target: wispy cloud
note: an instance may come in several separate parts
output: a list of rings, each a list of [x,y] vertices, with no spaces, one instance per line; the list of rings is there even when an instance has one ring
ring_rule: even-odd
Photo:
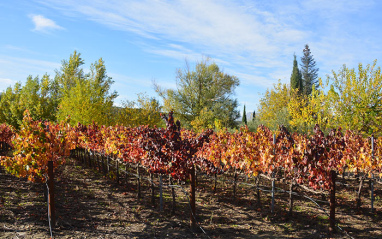
[[[337,71],[342,64],[354,65],[359,62],[369,63],[382,54],[382,47],[379,43],[382,36],[378,7],[374,6],[379,2],[371,0],[358,1],[354,0],[259,1],[247,0],[234,1],[224,0],[165,1],[145,0],[114,0],[106,1],[84,0],[36,0],[39,2],[64,13],[65,15],[93,21],[112,29],[129,32],[140,37],[138,46],[150,53],[178,60],[187,58],[193,61],[207,55],[226,68],[227,73],[239,76],[242,80],[242,85],[256,85],[262,88],[270,86],[279,79],[289,83],[294,53],[300,58],[305,44],[308,43],[320,70],[319,73],[322,78],[333,69]]]
[[[250,59],[254,65],[265,57],[276,60],[278,52],[282,51],[290,45],[294,45],[305,37],[305,32],[301,31],[278,19],[271,13],[253,9],[246,5],[240,5],[227,1],[177,1],[173,2],[163,1],[111,1],[106,2],[94,1],[63,1],[45,0],[44,2],[52,6],[69,11],[73,11],[85,16],[89,19],[116,29],[133,32],[147,38],[176,41],[182,44],[187,44],[196,52],[218,58],[229,58],[233,61],[243,60],[239,58],[244,55],[246,60]],[[179,56],[172,51],[177,50],[169,46],[167,50],[159,49],[153,52],[159,54]]]
[[[5,78],[0,78],[0,89],[5,89],[10,86],[12,86],[17,82],[11,79]]]
[[[41,15],[30,15],[30,17],[32,20],[35,26],[33,30],[36,31],[43,32],[47,32],[51,30],[60,30],[64,29],[64,28],[58,25],[52,20],[45,17]]]
[[[17,81],[21,81],[25,79],[33,72],[41,77],[42,75],[46,73],[50,74],[54,73],[54,70],[59,68],[62,65],[59,63],[46,61],[27,58],[14,57],[7,55],[0,55],[0,65],[2,66],[0,69],[0,79],[2,79],[0,85],[0,91],[4,90],[7,87],[14,84]],[[36,74],[32,76],[37,76]]]

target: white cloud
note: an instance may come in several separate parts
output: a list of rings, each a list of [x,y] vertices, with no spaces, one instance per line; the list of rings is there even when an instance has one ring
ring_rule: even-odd
[[[7,55],[0,55],[0,65],[2,66],[0,69],[0,79],[2,79],[0,85],[0,91],[4,90],[7,87],[14,84],[16,82],[24,82],[29,75],[33,74],[33,77],[39,75],[41,78],[43,74],[47,73],[52,75],[55,69],[59,69],[62,64],[54,62],[25,58],[14,57]]]
[[[11,79],[5,78],[0,78],[0,89],[4,89],[10,86],[12,86],[17,82]]]
[[[30,15],[30,17],[32,20],[35,26],[33,30],[35,31],[46,32],[50,30],[60,30],[64,29],[64,28],[58,25],[52,20],[45,17],[41,15]]]
[[[275,18],[276,14],[257,10],[249,10],[248,6],[242,6],[226,1],[177,1],[173,2],[163,1],[110,1],[106,2],[96,1],[64,1],[45,0],[44,2],[52,6],[69,11],[73,11],[85,16],[89,19],[116,29],[132,32],[151,39],[156,39],[176,41],[178,45],[188,44],[190,48],[202,55],[208,55],[221,59],[222,57],[229,58],[236,62],[241,55],[247,55],[246,60],[255,63],[264,57],[272,60],[276,59],[277,52],[284,50],[288,45],[293,45],[306,35],[305,33]],[[171,48],[166,49],[156,49],[155,54],[178,57]]]
[[[178,60],[188,59],[193,62],[204,56],[209,56],[219,64],[230,69],[227,73],[236,75],[243,81],[242,85],[258,86],[262,88],[270,86],[279,79],[287,83],[291,73],[294,52],[300,60],[304,46],[308,43],[319,68],[319,75],[324,78],[333,69],[337,71],[342,64],[353,65],[359,62],[370,63],[381,56],[382,49],[379,43],[382,36],[378,15],[378,1],[368,0],[361,1],[355,0],[260,1],[248,0],[235,1],[223,0],[190,0],[169,1],[147,0],[112,0],[108,1],[94,0],[39,0],[37,1],[62,12],[68,16],[93,21],[112,29],[129,32],[140,37],[138,46],[150,53]]]

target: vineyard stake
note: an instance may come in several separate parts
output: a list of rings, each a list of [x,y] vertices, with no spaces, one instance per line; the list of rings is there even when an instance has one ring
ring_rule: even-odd
[[[104,157],[105,156],[101,155],[102,164],[103,172],[105,176],[107,175],[105,162]]]
[[[164,211],[163,210],[163,197],[162,182],[162,174],[160,174],[160,212]]]
[[[140,180],[140,176],[139,163],[137,166],[137,177],[138,175],[137,180],[137,191],[138,191],[137,193],[138,201],[141,197],[141,193]]]
[[[155,202],[154,187],[154,182],[153,184],[154,178],[154,174],[152,173],[150,173],[151,183],[151,198],[152,206],[155,207]]]
[[[335,188],[336,175],[336,171],[332,170],[331,173],[330,198],[330,223],[329,232],[332,234],[336,232],[335,223],[335,206],[336,208],[335,194],[336,186]]]
[[[92,166],[92,161],[90,155],[90,149],[89,151],[88,149],[87,154],[89,165],[90,169]]]
[[[371,213],[375,212],[374,211],[374,204],[373,206],[374,202],[374,174],[372,174],[372,176],[370,180],[371,194]]]
[[[371,213],[375,212],[374,211],[374,173],[372,173],[371,181],[370,185],[371,189]],[[372,163],[374,163],[374,137],[372,134],[371,141],[372,158]]]
[[[214,178],[214,193],[216,193],[217,185],[217,173],[215,173]]]
[[[119,184],[119,162],[120,161],[116,160],[116,176],[117,184]]]
[[[190,174],[190,178],[191,182],[190,187],[190,202],[191,206],[190,221],[190,225],[192,230],[195,230],[196,228],[196,220],[194,217],[194,216],[196,217],[195,211],[195,168],[193,164],[191,170]]]
[[[85,149],[81,149],[81,153],[80,151],[81,155],[81,161],[84,165],[85,163],[84,150]]]
[[[271,213],[275,212],[274,211],[274,202],[275,204],[274,200],[275,194],[274,196],[275,192],[275,173],[273,170],[272,175],[272,192],[271,209]],[[276,155],[276,134],[273,134],[273,143],[274,147],[273,150],[273,154]]]
[[[106,158],[106,168],[107,172],[106,170],[108,176],[110,171],[109,158],[109,154]]]
[[[125,177],[125,181],[127,185],[128,182],[128,166],[129,165],[125,164],[125,172],[126,170]]]
[[[361,192],[362,190],[365,177],[364,176],[360,176],[360,182],[357,194],[356,204],[357,208],[357,210],[360,210],[361,204]]]
[[[49,211],[50,215],[49,216],[51,220],[52,227],[56,226],[55,225],[55,208],[54,189],[54,178],[53,165],[53,161],[48,161],[48,179],[49,195],[48,193]]]
[[[197,170],[195,170],[195,186],[198,186],[198,181]]]
[[[176,203],[175,198],[175,191],[174,187],[171,187],[172,195],[172,200],[173,198],[172,203],[172,213],[174,216],[175,212]],[[173,180],[170,174],[169,177],[170,185],[173,185]]]
[[[237,174],[235,169],[234,177],[234,181],[233,196],[235,200],[236,198],[236,192],[237,178]]]
[[[97,156],[94,150],[93,152],[93,160],[96,164],[96,169],[97,167],[99,172],[100,170],[100,166],[98,158],[98,154]]]
[[[261,206],[260,190],[259,186],[260,180],[260,174],[258,174],[257,177],[256,184],[257,194],[257,198],[258,206],[262,207]]]
[[[290,184],[290,188],[289,201],[289,216],[291,217],[293,213],[293,185],[294,187],[293,183],[293,179],[292,179]]]
[[[272,189],[271,193],[272,197],[271,204],[271,213],[274,213],[275,196],[275,182],[274,175],[275,177],[274,173],[275,174],[273,171],[272,176]]]

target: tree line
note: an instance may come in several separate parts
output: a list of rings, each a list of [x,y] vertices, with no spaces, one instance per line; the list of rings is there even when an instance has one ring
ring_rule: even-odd
[[[178,69],[176,77],[177,89],[165,89],[157,84],[154,85],[157,93],[163,100],[163,106],[158,100],[143,93],[139,93],[136,101],[123,101],[120,106],[115,106],[114,101],[119,94],[111,89],[111,85],[115,82],[107,74],[105,64],[102,58],[91,64],[89,73],[85,73],[83,66],[85,63],[80,54],[75,51],[67,60],[63,60],[60,69],[56,70],[54,78],[45,73],[42,78],[29,76],[24,85],[18,83],[9,87],[0,94],[0,122],[10,124],[16,128],[20,128],[25,110],[28,110],[32,119],[53,122],[59,122],[66,119],[73,125],[80,123],[88,126],[94,121],[101,125],[124,125],[133,127],[143,125],[164,127],[160,117],[160,113],[174,111],[176,118],[182,120],[186,128],[192,128],[197,131],[207,128],[236,127],[236,120],[239,115],[237,99],[232,98],[234,90],[239,84],[239,79],[223,72],[217,64],[207,59],[197,63],[193,70],[187,62],[185,69]]]
[[[369,136],[373,134],[377,136],[382,136],[382,79],[381,68],[377,66],[377,59],[371,64],[364,65],[359,64],[357,69],[349,68],[345,65],[337,72],[333,70],[331,75],[327,75],[326,81],[317,76],[318,69],[311,53],[308,45],[306,45],[301,60],[301,72],[298,68],[296,57],[294,55],[293,68],[289,84],[279,82],[265,92],[260,101],[256,121],[249,126],[254,128],[261,124],[267,125],[271,130],[277,130],[279,125],[283,125],[293,132],[306,133],[311,133],[315,125],[319,124],[322,130],[327,133],[331,128],[341,128],[345,130],[352,130],[365,136]]]
[[[8,88],[0,94],[0,123],[7,123],[17,128],[21,127],[24,111],[29,110],[32,119],[53,122],[67,120],[73,125],[80,123],[88,125],[94,121],[102,125],[124,125],[134,127],[140,125],[164,127],[159,113],[173,111],[175,118],[180,120],[185,128],[201,131],[208,128],[218,130],[223,128],[236,129],[242,125],[248,125],[250,130],[255,130],[261,123],[273,130],[277,130],[279,125],[284,125],[290,132],[310,133],[316,123],[326,133],[332,128],[350,129],[365,135],[376,134],[381,135],[382,103],[382,84],[380,67],[376,66],[377,61],[364,67],[361,63],[357,70],[348,68],[344,65],[338,72],[333,71],[326,81],[318,77],[318,68],[308,45],[305,45],[299,65],[294,54],[292,72],[289,84],[280,82],[264,93],[253,116],[251,121],[247,122],[246,107],[243,111],[242,123],[237,122],[240,120],[239,104],[233,93],[240,83],[236,76],[224,73],[216,63],[207,58],[197,62],[192,68],[187,61],[184,68],[178,68],[176,75],[176,89],[166,89],[155,83],[154,88],[161,100],[140,93],[135,101],[124,101],[117,107],[114,102],[119,93],[110,90],[114,80],[107,75],[105,64],[102,58],[91,64],[87,74],[83,67],[85,63],[80,54],[75,51],[67,60],[63,60],[60,69],[55,70],[54,78],[46,74],[41,77],[28,77],[24,85],[18,83]]]

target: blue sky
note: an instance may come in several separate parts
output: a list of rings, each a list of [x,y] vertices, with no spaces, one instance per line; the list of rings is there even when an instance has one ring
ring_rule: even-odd
[[[256,1],[194,0],[190,1],[128,0],[1,0],[0,5],[0,92],[16,82],[24,83],[28,75],[41,76],[46,73],[54,77],[55,69],[59,69],[63,59],[68,59],[75,49],[80,52],[86,63],[86,68],[101,57],[105,61],[108,73],[115,82],[111,88],[120,94],[115,103],[119,104],[124,100],[135,100],[138,93],[144,92],[148,95],[159,98],[153,89],[153,81],[166,88],[176,88],[176,69],[185,67],[185,58],[193,65],[205,57],[209,57],[218,64],[225,73],[236,75],[240,80],[240,86],[235,89],[241,112],[245,103],[247,112],[256,110],[263,93],[280,79],[284,84],[289,82],[292,69],[294,52],[300,60],[305,43],[309,44],[311,51],[319,69],[319,76],[324,79],[333,70],[338,71],[344,63],[349,67],[357,67],[358,63],[368,64],[377,59],[382,60],[382,1],[362,0],[321,0],[287,1],[282,0]]]

